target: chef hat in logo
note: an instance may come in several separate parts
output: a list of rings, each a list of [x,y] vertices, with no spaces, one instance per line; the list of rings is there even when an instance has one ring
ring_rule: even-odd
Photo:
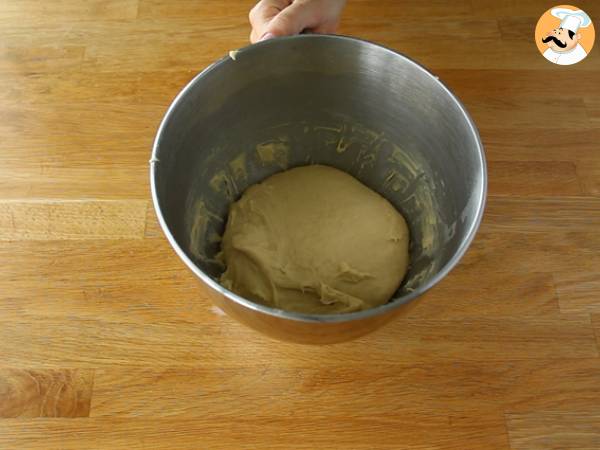
[[[591,19],[584,11],[580,10],[573,10],[566,8],[553,8],[550,13],[555,17],[561,19],[560,27],[564,29],[572,31],[575,34],[581,26],[583,28],[588,27],[591,23]]]

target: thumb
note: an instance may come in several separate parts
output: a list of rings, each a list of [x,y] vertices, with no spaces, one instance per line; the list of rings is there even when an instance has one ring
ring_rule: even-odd
[[[281,36],[292,35],[301,33],[304,29],[309,28],[313,25],[314,18],[311,9],[298,2],[294,2],[289,6],[284,9],[271,20],[266,28],[265,35],[269,34],[272,36]]]

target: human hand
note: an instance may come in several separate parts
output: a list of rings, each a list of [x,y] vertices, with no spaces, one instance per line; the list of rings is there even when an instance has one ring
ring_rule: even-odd
[[[309,31],[317,33],[333,33],[337,28],[345,0],[261,0],[250,11],[249,18],[252,28],[250,40],[253,43],[274,37],[298,34],[304,31]]]

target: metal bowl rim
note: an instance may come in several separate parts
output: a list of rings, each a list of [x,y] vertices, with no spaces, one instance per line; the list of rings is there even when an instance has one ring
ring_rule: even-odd
[[[433,80],[455,103],[462,113],[476,141],[482,177],[480,196],[476,217],[462,242],[453,257],[432,277],[425,283],[407,295],[394,299],[383,305],[358,312],[343,314],[304,314],[286,311],[259,304],[246,299],[223,287],[200,269],[186,254],[176,241],[165,220],[159,203],[156,188],[156,165],[160,163],[157,157],[164,129],[185,95],[209,73],[223,64],[231,62],[230,56],[226,56],[215,62],[196,75],[178,94],[171,103],[159,126],[153,145],[152,155],[150,161],[150,176],[151,192],[154,209],[161,228],[174,250],[193,273],[212,289],[234,302],[255,311],[279,318],[302,322],[323,323],[338,323],[365,319],[387,313],[415,299],[433,287],[453,269],[464,255],[472,242],[482,221],[486,201],[487,185],[487,171],[484,150],[478,130],[463,104],[448,87],[427,69],[409,57],[388,47],[366,40],[349,36],[308,34],[275,38],[257,43],[237,50],[236,59],[257,48],[272,45],[282,41],[291,41],[303,39],[319,39],[352,41],[377,47],[384,51],[389,52],[415,67]]]

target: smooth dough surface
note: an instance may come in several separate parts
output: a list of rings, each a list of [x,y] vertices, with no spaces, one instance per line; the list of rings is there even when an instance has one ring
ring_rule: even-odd
[[[223,257],[227,268],[220,280],[223,286],[244,297],[262,304],[290,311],[321,314],[354,312],[386,303],[398,288],[407,270],[408,262],[409,232],[404,218],[388,201],[345,172],[326,166],[314,165],[299,167],[276,174],[262,182],[247,189],[239,200],[231,206],[222,244]]]

